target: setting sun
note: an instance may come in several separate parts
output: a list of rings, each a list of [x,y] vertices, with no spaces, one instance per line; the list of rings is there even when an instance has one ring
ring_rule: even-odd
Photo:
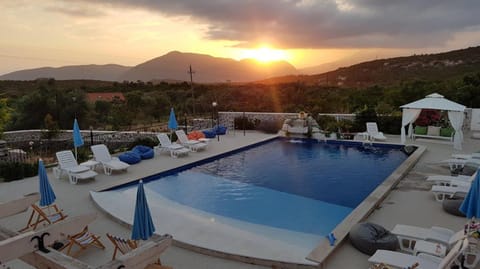
[[[283,50],[273,49],[266,46],[263,46],[263,47],[252,49],[243,50],[241,53],[240,59],[244,59],[248,58],[250,59],[254,59],[260,62],[265,63],[271,62],[273,61],[288,60],[289,58],[288,54],[284,51]]]

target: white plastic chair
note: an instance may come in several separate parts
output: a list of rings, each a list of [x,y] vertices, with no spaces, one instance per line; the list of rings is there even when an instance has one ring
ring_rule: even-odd
[[[90,168],[85,166],[79,165],[73,154],[70,150],[56,152],[56,156],[58,161],[59,167],[56,169],[54,169],[55,175],[59,179],[63,174],[67,174],[69,178],[70,184],[77,184],[79,180],[93,178],[98,174],[94,171],[90,170]]]
[[[165,133],[156,134],[160,144],[154,148],[157,150],[162,151],[166,151],[170,153],[171,157],[176,158],[180,156],[184,156],[189,154],[190,150],[179,144],[173,144]]]
[[[442,202],[446,199],[452,198],[458,194],[464,194],[468,193],[471,186],[471,183],[465,182],[464,183],[460,182],[456,182],[456,186],[445,186],[433,185],[430,191],[434,194],[436,201]]]
[[[177,130],[175,132],[179,141],[180,141],[180,144],[188,148],[193,152],[197,152],[196,151],[205,149],[207,146],[207,144],[196,140],[189,140],[187,136],[183,130]]]
[[[436,175],[428,176],[426,180],[426,181],[434,183],[435,185],[444,186],[457,186],[462,185],[471,184],[475,178],[477,172],[470,176],[461,175],[455,176],[440,175]]]
[[[401,250],[407,252],[414,253],[414,247],[417,241],[422,240],[439,243],[446,246],[448,249],[459,240],[464,237],[464,232],[463,230],[456,232],[447,228],[440,227],[436,226],[429,228],[425,228],[416,226],[397,224],[391,232],[397,236]]]
[[[379,132],[378,127],[376,122],[367,122],[366,125],[367,132],[369,136],[370,140],[386,140],[386,138],[382,132]]]
[[[412,255],[399,252],[384,250],[377,250],[374,255],[369,258],[368,261],[374,263],[382,263],[386,265],[391,266],[395,268],[407,268],[417,263],[420,264],[418,268],[425,269],[448,269],[455,264],[459,264],[458,257],[468,248],[468,239],[458,240],[457,242],[443,259],[439,257],[421,253],[417,256]]]
[[[91,149],[94,155],[95,160],[101,163],[104,169],[104,173],[107,175],[111,175],[112,171],[121,171],[119,170],[127,171],[127,170],[130,165],[126,163],[121,161],[117,158],[116,157],[112,157],[109,152],[107,147],[103,144],[98,144],[100,145],[93,145],[92,144]]]

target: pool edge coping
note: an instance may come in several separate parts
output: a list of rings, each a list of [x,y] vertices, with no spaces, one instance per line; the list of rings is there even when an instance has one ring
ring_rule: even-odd
[[[346,237],[351,227],[371,214],[376,207],[381,203],[390,192],[398,183],[413,167],[426,150],[425,146],[411,144],[418,148],[396,169],[358,206],[332,231],[337,238],[337,242],[332,248],[325,237],[317,247],[313,249],[305,259],[316,264],[301,263],[267,259],[236,254],[194,245],[173,239],[173,245],[182,248],[206,255],[251,264],[263,266],[275,266],[281,268],[304,269],[310,269],[322,267],[329,255],[333,253]],[[276,135],[263,139],[254,143],[206,157],[187,164],[181,164],[172,168],[166,169],[148,177],[157,175],[158,174],[169,173],[186,166],[194,166],[217,158],[224,155],[228,155],[280,138]],[[96,208],[103,212],[115,222],[130,229],[132,225],[115,217],[109,212],[103,209],[93,198],[91,193],[109,190],[122,185],[130,184],[141,179],[142,177],[134,179],[127,179],[119,181],[99,187],[89,192],[92,200]],[[368,142],[368,144],[389,145],[405,145],[394,143],[376,143]],[[365,144],[365,141],[352,141],[349,143],[358,144]],[[329,143],[327,142],[337,141],[328,139],[324,141],[317,141],[320,143]],[[372,197],[380,195],[375,201],[370,201]],[[359,212],[363,212],[360,219],[356,216]],[[370,204],[370,209],[363,208]],[[349,225],[346,225],[348,219]],[[318,255],[319,250],[321,255]]]
[[[371,214],[399,183],[417,163],[418,161],[425,152],[427,147],[413,144],[408,144],[418,148],[381,183],[368,197],[364,199],[362,203],[358,206],[339,224],[335,228],[332,232],[336,238],[336,243],[331,247],[330,242],[325,236],[321,241],[310,253],[305,259],[318,263],[321,268],[326,265],[329,256],[344,243],[344,239],[347,237],[350,230],[355,224],[364,220]]]

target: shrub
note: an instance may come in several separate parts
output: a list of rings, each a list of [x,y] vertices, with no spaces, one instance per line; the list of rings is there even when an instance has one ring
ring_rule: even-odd
[[[324,115],[322,115],[317,118],[317,122],[319,126],[320,129],[325,131],[328,132],[326,133],[337,132],[338,128],[338,126],[336,118],[332,116]]]
[[[254,130],[257,123],[259,123],[259,120],[255,119],[255,120],[250,119],[246,117],[236,117],[234,120],[234,124],[236,129],[241,129],[242,131],[245,127],[246,130]]]
[[[283,123],[283,120],[265,120],[267,121],[262,121],[257,124],[256,129],[257,130],[270,134],[274,134],[278,132],[282,127]]]
[[[138,137],[140,138],[136,138],[128,147],[129,150],[138,145],[149,146],[147,147],[152,147],[152,148],[158,145],[159,143],[158,139],[150,137]],[[176,140],[171,140],[174,141]]]
[[[4,179],[5,182],[8,182],[21,179],[27,177],[31,177],[37,175],[38,171],[38,163],[30,163],[10,162],[0,162],[0,177]]]

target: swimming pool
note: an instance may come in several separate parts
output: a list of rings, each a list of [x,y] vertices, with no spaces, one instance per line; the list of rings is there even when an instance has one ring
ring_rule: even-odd
[[[393,145],[372,146],[359,143],[320,143],[313,140],[301,140],[275,139],[275,140],[184,170],[178,170],[155,179],[149,178],[145,185],[146,189],[178,204],[226,219],[233,219],[234,226],[243,222],[312,235],[316,238],[326,235],[360,203],[401,163],[408,157],[401,151],[401,147]],[[130,191],[136,186],[127,186],[115,190],[121,193]]]

